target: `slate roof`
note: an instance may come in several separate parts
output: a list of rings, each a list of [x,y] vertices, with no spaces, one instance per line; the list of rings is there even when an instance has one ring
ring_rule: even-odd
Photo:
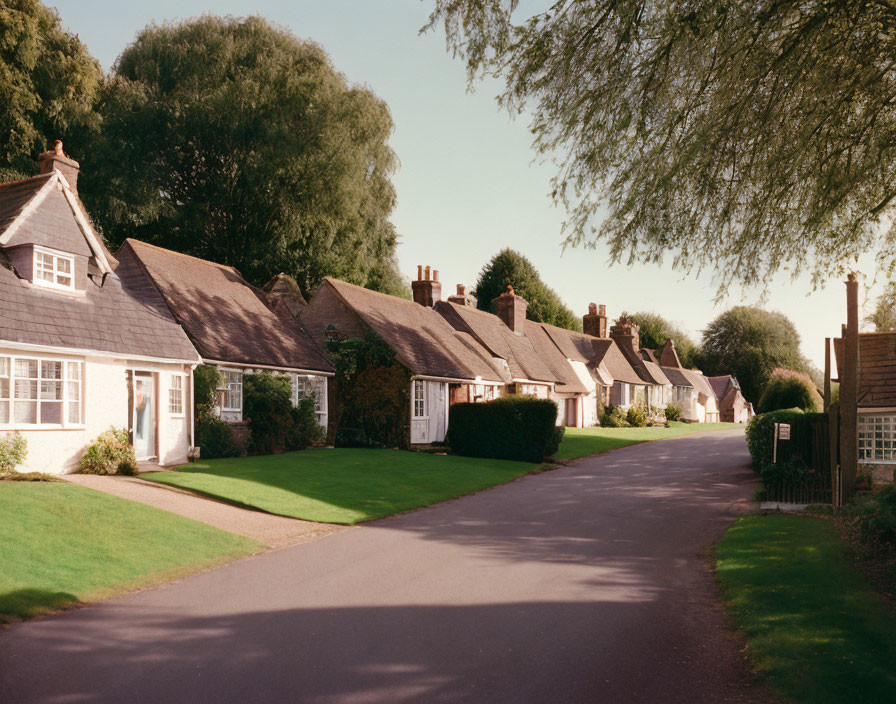
[[[598,382],[605,386],[612,386],[613,378],[606,365],[595,362],[595,352],[592,340],[599,339],[583,333],[542,323],[541,326],[566,358],[570,360],[586,364],[592,371],[596,377]]]
[[[637,373],[614,340],[607,338],[592,338],[592,347],[595,353],[594,360],[596,364],[604,364],[615,381],[640,385],[648,383]]]
[[[661,385],[666,385],[671,383],[658,364],[652,361],[645,360],[643,363],[649,375],[652,379],[654,383]]]
[[[525,326],[526,336],[532,344],[541,359],[556,376],[558,382],[554,390],[563,393],[588,393],[588,389],[582,382],[571,366],[567,358],[556,345],[543,325],[533,321],[527,320]]]
[[[860,373],[858,395],[858,406],[866,408],[883,408],[896,407],[896,331],[859,333],[859,355]],[[834,338],[834,345],[838,377],[842,382],[843,372],[843,357],[844,351],[842,338]]]
[[[663,372],[669,380],[674,386],[690,388],[694,388],[694,384],[684,372],[683,368],[673,367],[667,367],[661,367]]]
[[[552,383],[563,383],[563,379],[553,372],[541,358],[530,340],[526,336],[517,335],[507,327],[498,316],[467,306],[463,306],[440,300],[433,308],[441,314],[454,329],[468,333],[495,356],[506,360],[513,378]]]
[[[0,184],[0,235],[2,235],[23,210],[28,203],[47,182],[52,177],[51,172],[37,176],[17,181]]]
[[[491,359],[488,351],[484,349],[469,335],[460,334],[437,312],[414,302],[359,287],[327,276],[322,285],[330,285],[341,300],[396,352],[397,359],[416,375],[474,381],[478,378],[488,381],[507,382]]]
[[[705,377],[710,385],[715,396],[720,401],[727,395],[729,387],[732,385],[733,376],[729,375],[720,375],[722,376]]]
[[[271,310],[265,302],[267,294],[246,282],[236,269],[128,238],[119,253],[119,258],[132,253],[150,277],[172,312],[204,359],[246,365],[258,365],[326,372],[334,371],[332,364],[318,349],[304,330],[285,310],[280,313]]]
[[[15,274],[6,255],[0,249],[0,300],[3,306],[0,318],[0,340],[23,343],[159,358],[198,361],[198,354],[181,328],[174,320],[161,297],[138,266],[130,260],[121,261],[115,273],[107,274],[101,287],[89,279],[84,296],[69,296],[38,286],[27,285]]]
[[[698,393],[708,396],[715,396],[719,399],[711,382],[712,378],[723,378],[721,377],[707,377],[700,373],[695,371],[682,369],[682,371],[691,381]]]

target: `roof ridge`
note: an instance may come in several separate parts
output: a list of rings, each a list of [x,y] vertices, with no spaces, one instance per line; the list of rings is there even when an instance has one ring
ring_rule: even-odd
[[[134,238],[125,238],[126,243],[135,243],[167,253],[176,255],[180,257],[186,258],[219,268],[226,269],[239,273],[235,267],[223,264],[199,257],[163,247],[158,245]]]
[[[54,175],[53,170],[48,172],[39,174],[21,179],[10,181],[0,182],[0,188],[16,185],[24,183],[28,181],[42,179],[48,179]]]

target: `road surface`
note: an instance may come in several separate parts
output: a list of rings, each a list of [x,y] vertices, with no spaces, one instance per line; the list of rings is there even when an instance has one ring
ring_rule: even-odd
[[[723,431],[630,447],[464,498],[253,557],[171,584],[41,620],[18,624],[0,633],[0,702],[19,702],[395,702],[748,702],[764,700],[745,665],[741,642],[731,634],[718,600],[706,553],[755,491],[742,432]]]

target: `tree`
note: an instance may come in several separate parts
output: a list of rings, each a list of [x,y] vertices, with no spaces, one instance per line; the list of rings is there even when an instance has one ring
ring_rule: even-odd
[[[783,314],[763,310],[755,307],[737,306],[723,313],[710,323],[703,333],[702,348],[699,361],[702,371],[709,376],[732,374],[738,379],[743,395],[748,401],[757,404],[768,381],[775,369],[782,368],[802,372],[806,371],[807,365],[799,349],[800,337],[791,321]]]
[[[675,344],[676,351],[682,364],[686,368],[696,368],[699,347],[687,334],[658,314],[647,312],[639,312],[629,316],[640,329],[640,346],[650,349],[658,354],[662,349],[667,339],[672,339]]]
[[[391,178],[398,162],[387,141],[394,127],[387,105],[365,87],[349,86],[320,46],[304,41],[258,17],[243,19],[207,17],[146,27],[119,57],[101,95],[102,130],[93,132],[90,146],[82,155],[81,194],[107,239],[116,245],[129,236],[237,267],[248,280],[259,286],[281,271],[293,276],[307,297],[326,274],[396,294],[406,288],[395,270],[394,251],[398,237],[389,219],[396,200]]]
[[[798,408],[806,412],[821,412],[823,405],[823,401],[814,383],[807,374],[779,368],[774,370],[763,391],[756,409],[758,413],[766,413],[771,411]]]
[[[892,2],[708,0],[557,0],[532,17],[519,17],[519,0],[437,0],[425,30],[443,24],[449,50],[465,61],[471,82],[485,74],[505,79],[506,88],[499,102],[512,113],[526,110],[538,155],[555,159],[558,169],[552,188],[555,199],[568,208],[567,243],[577,245],[606,241],[615,261],[657,262],[668,254],[677,268],[688,271],[716,266],[722,284],[767,282],[774,271],[811,272],[815,283],[840,274],[859,254],[878,246],[882,268],[896,262],[896,227],[892,218],[896,158],[896,115],[892,98],[896,82],[896,7]]]
[[[875,325],[875,331],[889,331],[896,330],[896,282],[889,282],[881,295],[877,298],[874,311],[865,318],[866,323]]]
[[[526,299],[528,303],[527,318],[537,322],[542,322],[569,329],[581,331],[581,320],[566,307],[556,292],[545,284],[530,260],[512,249],[506,248],[496,254],[480,272],[474,293],[480,309],[494,312],[492,300],[505,291],[508,285],[512,285],[516,294]]]
[[[7,0],[0,4],[0,181],[15,180],[33,175],[36,170],[36,157],[71,129],[96,119],[93,107],[103,75],[100,65],[88,52],[77,36],[65,31],[56,12],[36,0]]]

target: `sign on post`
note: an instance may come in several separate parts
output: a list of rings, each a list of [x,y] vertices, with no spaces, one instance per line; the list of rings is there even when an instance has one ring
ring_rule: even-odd
[[[782,423],[778,425],[779,431],[778,439],[785,440],[790,440],[791,430],[791,425],[786,423]]]

